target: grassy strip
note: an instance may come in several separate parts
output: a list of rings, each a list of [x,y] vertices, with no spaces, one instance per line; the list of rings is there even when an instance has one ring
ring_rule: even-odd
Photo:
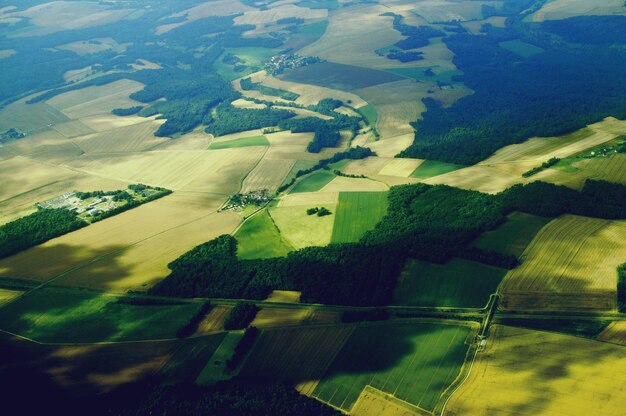
[[[255,137],[250,137],[231,140],[225,141],[214,142],[210,144],[208,148],[211,150],[228,149],[233,148],[237,148],[257,146],[270,146],[269,140],[264,136],[253,136]]]

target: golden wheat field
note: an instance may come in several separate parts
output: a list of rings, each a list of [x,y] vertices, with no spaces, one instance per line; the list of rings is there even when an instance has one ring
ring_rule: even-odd
[[[612,310],[616,308],[617,266],[624,262],[626,250],[626,221],[612,221],[569,215],[565,215],[554,220],[542,229],[523,253],[521,265],[507,274],[500,288],[502,298],[501,307],[513,310]]]
[[[368,385],[363,390],[350,411],[350,415],[355,416],[426,416],[432,414],[403,401],[396,398],[391,395],[372,387]]]
[[[567,335],[494,325],[486,349],[478,355],[468,378],[447,404],[444,414],[451,416],[480,415],[516,415],[582,416],[604,414],[618,415],[623,413],[626,400],[626,357],[623,347]]]
[[[273,193],[281,184],[294,166],[295,162],[294,160],[266,159],[262,159],[256,166],[246,177],[243,182],[242,191],[244,193],[257,190],[266,189]]]
[[[312,310],[303,308],[296,309],[290,308],[278,308],[273,307],[269,308],[262,308],[257,314],[251,325],[256,327],[263,328],[298,326],[305,324],[312,312]]]

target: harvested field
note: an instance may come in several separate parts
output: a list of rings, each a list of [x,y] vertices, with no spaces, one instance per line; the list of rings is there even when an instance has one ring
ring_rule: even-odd
[[[304,105],[314,105],[324,98],[334,98],[349,104],[356,108],[368,105],[363,99],[356,95],[351,93],[309,84],[305,84],[283,80],[267,75],[265,71],[261,71],[251,75],[252,82],[259,82],[268,87],[286,90],[293,92],[299,95],[295,102]]]
[[[557,415],[585,416],[592,414],[606,414],[617,415],[623,413],[623,404],[626,399],[626,358],[623,347],[566,335],[496,325],[492,328],[486,351],[479,354],[468,379],[452,397],[447,406],[445,414],[450,416],[495,414],[516,416]]]
[[[313,310],[300,308],[301,309],[285,308],[262,308],[257,314],[250,325],[260,328],[282,327],[291,326],[301,326],[307,321]]]
[[[587,179],[602,180],[626,185],[626,155],[622,154],[615,154],[608,157],[595,158],[589,159],[582,159],[575,161],[570,165],[563,169],[558,165],[551,169],[547,169],[533,176],[535,179],[567,186],[577,189],[582,189],[584,183]]]
[[[286,195],[281,198],[278,207],[311,207],[317,205],[337,204],[339,197],[339,192],[303,192],[301,193],[293,193]]]
[[[540,231],[522,255],[523,263],[517,268],[508,273],[500,290],[502,296],[501,307],[511,310],[612,310],[616,309],[617,266],[624,262],[624,255],[626,248],[626,223],[619,221],[610,221],[569,215],[565,215],[551,222]]]
[[[493,167],[478,165],[460,169],[423,180],[424,183],[434,185],[443,184],[463,189],[479,191],[485,193],[496,194],[518,183],[525,183],[529,181],[517,175],[507,173]]]
[[[27,294],[0,310],[0,325],[4,330],[43,342],[89,342],[158,339],[174,338],[177,330],[186,323],[199,308],[198,304],[187,303],[155,306],[120,304],[117,297],[84,291],[69,289],[38,289]]]
[[[286,255],[293,249],[283,237],[266,210],[263,211],[247,219],[234,235],[238,242],[238,257],[241,259],[252,259],[281,257]]]
[[[428,0],[414,4],[417,6],[411,12],[423,18],[430,23],[446,22],[453,21],[468,21],[482,19],[482,5],[490,5],[497,7],[500,2],[496,1],[446,1]]]
[[[382,192],[388,190],[388,186],[383,183],[368,179],[356,178],[340,177],[336,177],[321,189],[322,192]]]
[[[380,140],[366,144],[366,147],[370,148],[377,153],[377,155],[381,157],[392,158],[402,151],[409,147],[413,143],[414,137],[414,133],[409,133],[397,137],[387,138],[384,140]]]
[[[261,376],[265,378],[284,380],[296,384],[297,389],[303,394],[311,395],[318,382],[354,330],[354,326],[331,326],[327,327],[317,327],[269,330],[263,330],[241,373],[250,376]]]
[[[331,241],[334,243],[347,243],[359,241],[366,232],[374,228],[387,212],[388,200],[386,192],[341,192],[339,195],[339,202],[336,211]]]
[[[24,293],[23,291],[15,290],[11,290],[0,288],[0,306],[1,306],[12,301],[12,300],[16,298]]]
[[[518,212],[513,212],[507,216],[506,222],[494,230],[483,233],[480,237],[473,242],[472,246],[485,250],[498,252],[519,257],[541,229],[554,219]]]
[[[162,121],[150,120],[144,122],[114,129],[79,138],[74,141],[86,154],[109,153],[124,153],[146,151],[166,142],[171,139],[156,137],[154,133],[162,123]]]
[[[424,161],[420,159],[412,159],[405,158],[401,159],[393,159],[382,168],[377,174],[388,176],[409,177]]]
[[[242,185],[242,193],[245,193],[263,189],[267,189],[271,192],[275,192],[282,183],[295,164],[295,160],[283,160],[263,159],[258,164],[246,177]]]
[[[352,91],[377,85],[402,80],[400,76],[391,73],[360,67],[329,62],[322,62],[290,70],[279,76],[280,79],[292,82],[310,84],[321,86],[327,88],[348,91]]]
[[[353,175],[365,175],[369,177],[385,176],[408,177],[418,168],[423,161],[419,159],[402,159],[375,157],[367,157],[369,158],[358,160],[351,160],[341,170],[342,172]]]
[[[127,80],[120,80],[101,86],[92,86],[73,91],[67,92],[50,99],[46,103],[60,111],[68,117],[72,119],[78,119],[101,114],[109,114],[115,108],[123,108],[135,106],[142,104],[127,97],[133,93],[142,90],[144,85],[138,82]]]
[[[535,22],[541,22],[547,20],[559,20],[577,16],[596,15],[603,15],[624,14],[624,5],[622,1],[618,0],[600,0],[592,2],[581,0],[553,0],[548,2],[540,9],[531,16],[531,20]]]
[[[46,129],[51,124],[55,124],[65,122],[70,120],[65,114],[53,107],[43,102],[32,104],[26,104],[25,101],[33,97],[28,97],[24,99],[8,105],[0,111],[0,131],[5,131],[11,128],[15,128],[23,132],[32,133]]]
[[[53,129],[62,135],[67,138],[72,138],[87,135],[94,132],[93,130],[78,120],[73,120],[71,121],[54,125]]]
[[[324,203],[317,201],[305,206],[281,206],[270,209],[270,214],[279,230],[282,237],[287,242],[295,249],[313,246],[325,246],[331,242],[331,237],[336,216],[337,207],[337,203]],[[329,215],[320,217],[316,215],[308,215],[306,211],[308,208],[321,207],[322,206],[330,210],[335,215]]]
[[[486,306],[490,295],[495,292],[508,270],[462,259],[455,258],[443,265],[414,260],[409,260],[399,278],[394,297],[394,304],[401,305],[432,307],[457,307],[461,308],[472,307],[480,308]]]
[[[346,411],[350,411],[365,387],[369,385],[428,411],[432,411],[445,390],[458,375],[465,360],[468,347],[465,343],[472,331],[470,326],[440,323],[415,322],[393,324],[373,324],[358,327],[333,362],[313,393],[313,397],[338,407]]]
[[[243,15],[235,18],[235,25],[252,25],[263,26],[269,24],[276,23],[278,20],[292,17],[306,19],[325,19],[328,15],[328,11],[325,9],[311,9],[304,7],[300,7],[293,4],[281,4],[277,5],[273,5],[264,10],[253,10],[244,12]]]
[[[139,124],[145,123],[150,120],[154,120],[157,116],[147,118],[134,115],[121,117],[110,114],[101,114],[103,115],[98,115],[81,119],[80,121],[91,129],[97,132],[104,132]]]
[[[125,52],[127,44],[120,45],[113,38],[98,38],[94,39],[73,42],[63,45],[57,46],[58,49],[71,51],[81,56],[99,53],[104,51],[113,50],[119,53]]]
[[[181,22],[172,23],[161,25],[156,28],[155,33],[159,35],[166,33],[176,28],[200,19],[212,16],[226,16],[248,11],[255,9],[245,5],[239,1],[227,0],[213,0],[215,1],[205,2],[186,10],[167,16],[170,18],[178,18],[185,17],[185,20]]]
[[[598,335],[597,340],[610,343],[626,346],[626,321],[616,321],[611,323],[607,328]]]

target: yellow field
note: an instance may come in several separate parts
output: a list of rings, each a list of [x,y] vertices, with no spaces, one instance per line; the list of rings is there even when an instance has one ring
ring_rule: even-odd
[[[311,395],[326,370],[354,330],[354,326],[343,326],[298,328],[278,330],[266,330],[262,332],[241,374],[260,376],[292,382],[302,394]]]
[[[389,189],[386,184],[376,181],[368,179],[342,177],[338,176],[326,185],[319,191],[324,192],[354,192],[377,191],[385,191]]]
[[[414,133],[408,133],[397,137],[389,138],[369,143],[364,146],[370,148],[376,152],[378,156],[382,157],[393,158],[399,153],[404,150],[412,144],[414,140]]]
[[[293,82],[281,80],[268,75],[264,70],[251,75],[252,81],[256,83],[260,82],[264,85],[272,88],[281,89],[293,92],[299,95],[295,102],[304,106],[317,104],[321,100],[325,98],[333,98],[348,103],[353,107],[358,108],[367,105],[367,102],[357,95],[350,93],[328,88],[305,84],[301,84]],[[257,91],[241,91],[245,95]],[[274,101],[277,97],[270,97],[270,101]]]
[[[313,312],[309,309],[273,308],[262,308],[257,314],[251,325],[261,328],[265,328],[295,326],[299,326],[305,323]]]
[[[93,130],[97,132],[101,132],[114,130],[120,128],[128,127],[133,125],[145,123],[148,121],[155,120],[156,116],[147,118],[133,115],[129,116],[121,117],[110,114],[102,114],[100,115],[83,118],[80,121]]]
[[[624,262],[624,254],[626,250],[626,221],[612,221],[567,215],[551,222],[540,231],[522,255],[522,264],[507,274],[499,290],[502,296],[501,307],[514,310],[614,310],[616,306],[617,266]]]
[[[425,183],[434,185],[443,184],[469,190],[476,190],[481,192],[494,194],[502,191],[518,183],[525,183],[529,182],[520,175],[516,175],[505,172],[493,167],[480,164],[473,166],[457,170],[430,178],[422,181]]]
[[[485,351],[479,354],[468,379],[452,397],[448,403],[444,414],[450,416],[480,415],[555,416],[619,415],[624,413],[624,404],[626,400],[626,356],[622,347],[571,336],[494,325]]]
[[[379,116],[377,124],[377,129],[381,135],[382,140],[388,139],[407,134],[412,134],[414,130],[409,123],[413,122],[419,118],[422,113],[427,110],[421,99],[427,96],[428,86],[424,83],[418,83],[413,80],[403,80],[400,81],[378,85],[358,90],[358,94],[363,97],[366,101],[375,107],[378,112]]]
[[[600,333],[596,339],[600,341],[626,346],[626,321],[615,321],[608,326],[605,330]]]
[[[223,197],[198,194],[177,193],[110,218],[0,261],[0,275],[45,281],[57,277],[62,284],[117,291],[125,291],[129,289],[144,289],[168,274],[167,264],[195,246],[223,234],[232,232],[242,220],[237,214],[230,212],[214,213],[223,202]]]
[[[242,188],[242,192],[245,193],[256,190],[267,189],[273,192],[280,186],[295,164],[295,160],[269,160],[263,159],[258,164],[248,175],[243,182]]]
[[[211,310],[207,315],[204,320],[200,323],[196,332],[194,335],[201,335],[219,332],[224,330],[224,321],[232,309],[232,306],[214,306]]]
[[[402,35],[392,27],[393,18],[389,16],[380,16],[386,12],[390,12],[389,8],[376,4],[362,4],[333,12],[330,18],[330,22],[326,32],[318,41],[302,49],[300,53],[304,56],[318,56],[323,59],[333,62],[371,68],[395,68],[405,66],[415,66],[414,63],[402,64],[397,61],[390,60],[385,57],[376,54],[375,50],[387,47],[402,39]]]
[[[576,16],[591,15],[605,15],[624,14],[624,3],[619,0],[597,0],[593,1],[583,0],[552,0],[544,5],[543,7],[532,15],[532,21],[539,22],[547,20],[557,20],[564,19]]]
[[[312,202],[304,206],[281,206],[270,209],[270,213],[283,238],[296,249],[313,246],[324,246],[330,243],[333,230],[334,220],[334,215],[319,217],[316,215],[307,215],[306,209],[310,208],[323,206],[327,208],[334,214],[336,211],[337,203],[325,203],[319,202]]]
[[[242,16],[235,17],[235,25],[252,25],[263,26],[267,24],[275,23],[277,20],[291,17],[307,19],[325,19],[328,15],[328,11],[325,9],[311,9],[290,4],[273,4],[266,9],[268,10],[257,10],[257,9],[245,12]]]
[[[301,296],[301,292],[297,291],[277,290],[273,290],[270,294],[265,300],[266,302],[289,303],[299,303]]]
[[[350,415],[355,416],[427,416],[432,413],[424,411],[398,399],[386,393],[367,385],[363,390],[350,411]]]
[[[13,290],[4,289],[0,288],[0,306],[4,305],[4,304],[9,302],[24,293],[23,291]]]
[[[142,90],[144,85],[135,81],[125,80],[120,80],[101,86],[94,86],[64,93],[57,96],[45,102],[60,111],[70,118],[76,119],[103,114],[109,114],[113,109],[136,106],[142,104],[127,97],[133,93]]]
[[[244,100],[246,99],[238,99],[230,103],[234,106],[232,107],[247,109],[265,109],[267,106],[264,104],[257,104],[252,101]]]
[[[377,157],[369,157],[365,159],[350,161],[342,170],[344,173],[356,175],[376,176],[377,175],[390,176],[407,177],[411,175],[424,160],[418,159],[401,159]]]
[[[280,200],[278,206],[281,207],[303,207],[308,208],[317,205],[329,205],[338,203],[339,192],[301,192],[299,193],[294,193],[283,196]]]
[[[138,152],[148,150],[168,141],[172,139],[156,137],[154,133],[162,123],[162,119],[158,121],[154,120],[144,121],[145,122],[139,124],[135,124],[79,138],[74,141],[86,154]]]

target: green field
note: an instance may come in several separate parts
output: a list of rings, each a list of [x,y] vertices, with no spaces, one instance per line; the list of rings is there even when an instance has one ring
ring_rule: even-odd
[[[263,211],[247,219],[234,235],[238,242],[238,257],[241,259],[254,259],[280,257],[288,254],[292,249],[282,238],[279,231],[273,222],[266,210]]]
[[[214,66],[218,74],[230,81],[249,75],[263,68],[263,63],[269,60],[273,56],[279,52],[272,49],[260,47],[239,47],[237,48],[225,48],[221,57],[215,62]],[[222,58],[229,53],[236,55],[244,62],[241,63],[247,67],[241,71],[236,71],[233,65],[224,63]]]
[[[362,107],[357,109],[357,110],[366,120],[369,126],[374,127],[376,127],[376,124],[378,120],[378,113],[375,107],[369,104],[367,105]]]
[[[539,231],[553,219],[517,212],[513,212],[507,216],[506,222],[496,229],[482,234],[472,245],[481,249],[494,251],[517,256],[521,256],[525,249]]]
[[[394,305],[445,307],[483,307],[487,304],[490,294],[495,293],[507,270],[462,259],[454,258],[445,265],[441,265],[409,259],[399,279],[394,298]]]
[[[304,0],[297,3],[298,6],[313,9],[327,9],[332,10],[336,9],[340,7],[339,0]]]
[[[436,161],[426,160],[411,174],[411,177],[422,179],[426,179],[428,178],[437,176],[463,168],[464,166],[455,164]]]
[[[357,242],[362,237],[364,233],[374,228],[386,214],[388,205],[387,192],[341,192],[339,196],[339,202],[337,207],[331,243],[340,243]]]
[[[204,366],[208,361],[212,357],[227,335],[227,333],[224,332],[216,334],[186,339],[183,345],[176,351],[170,359],[158,372],[158,377],[168,384],[187,383],[193,383],[199,376]]]
[[[454,84],[453,77],[463,75],[462,71],[456,70],[450,70],[437,66],[430,67],[406,67],[390,69],[386,70],[395,74],[414,79],[421,82],[425,81],[438,82],[446,84]],[[432,71],[433,75],[427,75],[426,71],[429,69]]]
[[[229,377],[226,373],[226,361],[230,359],[233,356],[235,347],[237,346],[243,336],[244,331],[231,331],[233,332],[228,332],[210,358],[205,364],[204,367],[196,379],[196,384],[201,385],[211,385],[218,381],[228,379]]]
[[[498,45],[503,48],[512,52],[524,58],[532,56],[540,53],[545,50],[539,47],[522,41],[518,39],[513,40],[502,42]]]
[[[298,34],[310,36],[316,38],[323,36],[327,29],[329,22],[327,20],[314,23],[300,26],[296,29]]]
[[[0,309],[0,328],[7,331],[42,342],[91,342],[141,340],[175,338],[176,331],[187,322],[198,310],[200,304],[157,305],[153,306],[120,304],[117,297],[76,289],[45,288],[28,293],[12,303]]]
[[[254,146],[269,146],[270,144],[268,140],[265,136],[253,136],[255,137],[250,137],[218,142],[214,142],[209,145],[209,149],[213,150],[234,148],[238,148]]]
[[[299,181],[292,189],[289,193],[310,192],[315,192],[320,190],[331,181],[335,178],[335,174],[329,171],[325,170],[320,170],[306,176]]]
[[[472,328],[467,326],[411,322],[413,323],[371,325],[358,327],[333,362],[313,393],[314,397],[347,411],[353,406],[363,388],[368,385],[427,410],[432,411],[443,392],[457,376],[465,359],[468,347],[464,344]]]
[[[366,68],[329,62],[322,62],[289,70],[279,76],[279,78],[292,82],[310,84],[346,91],[351,91],[384,83],[403,80],[404,78],[396,74],[389,72]]]

